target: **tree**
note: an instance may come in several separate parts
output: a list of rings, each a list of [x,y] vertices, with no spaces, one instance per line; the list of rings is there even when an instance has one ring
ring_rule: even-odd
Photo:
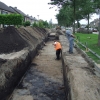
[[[83,5],[85,5],[85,7],[81,6],[82,9],[81,10],[83,17],[84,18],[88,20],[88,26],[87,24],[88,28],[87,26],[88,30],[88,34],[89,32],[89,20],[91,16],[91,14],[95,12],[94,7],[94,2],[91,1],[91,0],[87,0],[83,2]]]
[[[73,14],[74,18],[73,16],[74,20],[73,18],[74,22],[74,27],[73,30],[74,28],[73,32],[75,32],[75,20],[77,20],[77,24],[79,20],[82,19],[86,18],[88,21],[88,32],[89,30],[89,19],[91,14],[95,12],[95,9],[99,9],[100,11],[100,0],[50,0],[52,1],[48,4],[55,5],[59,8],[62,8],[64,6],[69,6],[69,4],[72,9],[73,7]],[[61,11],[60,14],[57,15],[57,17],[59,21],[59,23],[62,23],[60,24],[65,23],[63,20],[61,20],[62,17],[65,18],[65,14],[64,15]],[[98,42],[99,47],[100,45],[100,26],[99,27],[99,31]],[[99,25],[100,25],[100,21],[99,20]],[[68,12],[64,12],[66,13]]]
[[[50,2],[51,5],[55,5],[62,8],[64,6],[69,6],[74,9],[73,10],[72,13],[73,11],[73,20],[74,20],[73,22],[74,26],[73,31],[75,34],[75,21],[77,20],[78,21],[83,18],[85,17],[86,19],[88,15],[88,24],[89,22],[89,17],[90,13],[94,12],[93,9],[93,1],[91,0],[51,0],[51,4]]]
[[[38,23],[34,22],[32,26],[35,27],[45,28],[49,28],[50,27],[47,21],[40,20]]]
[[[74,20],[73,33],[75,33],[75,14],[77,14],[75,12],[76,11],[76,4],[78,4],[80,2],[80,0],[51,0],[51,3],[48,4],[59,6],[58,7],[61,6],[62,7],[62,6],[69,6],[70,5],[71,7],[73,7],[73,15],[72,16],[74,16],[73,19]],[[77,2],[77,3],[76,3]],[[78,7],[78,6],[77,7]]]
[[[95,5],[95,9],[98,9],[100,13],[100,0],[94,0]],[[98,40],[98,44],[100,47],[100,16],[99,18],[99,23],[98,27],[99,31]]]
[[[47,21],[43,21],[43,24],[44,28],[49,28],[49,25]]]
[[[65,6],[61,8],[59,12],[60,13],[56,15],[57,21],[58,19],[58,24],[60,25],[67,26],[71,26],[73,22],[72,10],[73,9],[67,6]]]
[[[43,21],[41,21],[43,20],[39,21],[39,23],[38,23],[40,28],[44,28]]]

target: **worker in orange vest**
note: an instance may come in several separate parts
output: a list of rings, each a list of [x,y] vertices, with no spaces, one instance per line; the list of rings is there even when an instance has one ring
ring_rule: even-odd
[[[60,58],[61,49],[61,45],[60,42],[59,42],[55,40],[53,45],[54,45],[56,52],[56,60],[59,60]]]

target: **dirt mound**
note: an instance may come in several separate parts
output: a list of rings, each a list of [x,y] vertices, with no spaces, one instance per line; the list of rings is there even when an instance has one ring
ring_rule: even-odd
[[[12,26],[10,26],[6,28],[1,32],[0,33],[0,54],[3,53],[10,53],[14,51],[16,51],[16,52],[21,50],[27,46],[28,46],[27,42],[19,35],[20,33],[16,30],[17,29]]]
[[[35,28],[45,36],[47,32],[46,31],[44,28],[41,28],[37,27]]]
[[[22,27],[17,29],[18,30],[20,34],[19,35],[26,41],[28,42],[26,43],[30,44],[28,45],[33,47],[34,44],[34,46],[37,45],[38,41],[38,40],[33,34],[35,33],[32,34],[28,32],[28,31],[23,28],[25,27]]]

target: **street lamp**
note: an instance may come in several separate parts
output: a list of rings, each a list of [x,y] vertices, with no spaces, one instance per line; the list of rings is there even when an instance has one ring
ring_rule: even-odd
[[[39,26],[39,15],[37,15],[38,17],[38,28]]]
[[[39,15],[37,15],[38,17],[38,21],[39,19]]]

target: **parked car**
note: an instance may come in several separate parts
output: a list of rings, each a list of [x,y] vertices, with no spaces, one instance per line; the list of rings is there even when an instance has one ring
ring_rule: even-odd
[[[93,31],[89,28],[89,32],[88,29],[88,28],[79,28],[78,27],[77,32],[81,33],[85,33],[88,34],[86,33],[92,34]]]
[[[97,29],[93,29],[93,32],[97,32],[98,30]]]

